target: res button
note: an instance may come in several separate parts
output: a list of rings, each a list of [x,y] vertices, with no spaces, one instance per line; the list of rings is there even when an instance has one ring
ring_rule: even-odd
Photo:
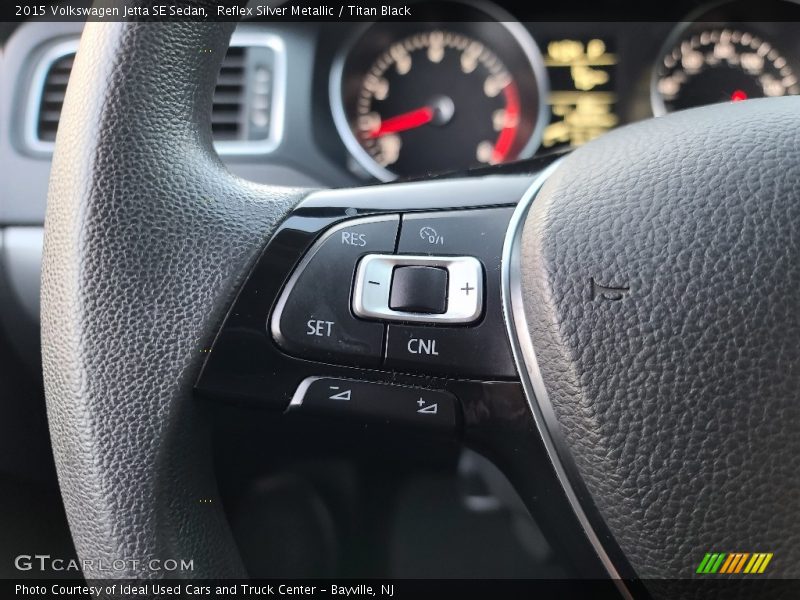
[[[348,221],[328,231],[312,248],[294,272],[273,311],[270,328],[276,342],[285,352],[301,357],[332,363],[350,364],[360,366],[377,366],[381,363],[385,325],[381,323],[356,319],[350,311],[350,293],[356,265],[363,255],[372,252],[393,252],[400,218],[393,215]]]

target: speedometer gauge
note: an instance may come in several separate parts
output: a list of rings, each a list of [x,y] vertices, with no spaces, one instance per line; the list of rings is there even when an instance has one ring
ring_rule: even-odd
[[[337,127],[353,157],[366,171],[383,180],[456,170],[506,162],[531,155],[539,144],[542,132],[545,87],[543,62],[534,42],[519,23],[480,22],[420,23],[413,25],[394,22],[373,25],[352,47],[332,77],[331,92]]]
[[[783,96],[800,94],[800,83],[789,61],[780,50],[762,36],[748,30],[731,27],[698,31],[685,36],[665,54],[654,74],[652,97],[653,110],[656,115],[701,105],[730,101],[736,102],[750,98]]]
[[[439,30],[412,35],[394,44],[377,59],[363,81],[356,107],[356,136],[361,144],[379,165],[403,173],[429,169],[439,170],[452,165],[468,165],[474,162],[496,164],[517,156],[529,137],[531,123],[521,118],[521,108],[517,84],[501,60],[481,42],[461,34]],[[457,109],[461,123],[453,125]],[[458,145],[447,139],[458,136]]]

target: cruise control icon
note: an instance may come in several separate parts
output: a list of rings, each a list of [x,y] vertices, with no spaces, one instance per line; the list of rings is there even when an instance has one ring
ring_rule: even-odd
[[[437,232],[433,227],[425,226],[420,229],[419,234],[421,239],[432,245],[444,245],[444,237]]]
[[[337,386],[329,386],[329,390],[334,393],[328,397],[330,398],[328,399],[335,400],[347,401],[351,400],[352,389],[347,389],[340,392],[337,390],[341,389]]]
[[[423,414],[438,414],[438,403],[426,404],[422,397],[417,401],[417,405],[420,407],[416,412]]]

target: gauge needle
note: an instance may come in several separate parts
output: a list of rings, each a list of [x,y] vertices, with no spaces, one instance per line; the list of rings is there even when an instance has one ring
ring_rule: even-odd
[[[395,133],[419,127],[429,123],[434,119],[435,113],[435,109],[429,106],[426,106],[383,120],[380,126],[369,134],[369,138],[375,138],[392,133]]]
[[[730,96],[730,101],[735,102],[742,101],[748,99],[747,93],[742,90],[736,89]]]

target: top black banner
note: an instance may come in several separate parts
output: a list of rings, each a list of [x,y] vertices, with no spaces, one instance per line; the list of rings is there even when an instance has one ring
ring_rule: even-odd
[[[768,0],[757,2],[746,0],[699,2],[695,0],[652,1],[613,0],[604,2],[597,0],[495,0],[491,2],[472,0],[454,2],[439,0],[433,2],[424,0],[288,0],[213,1],[207,0],[183,1],[101,0],[94,2],[86,0],[10,0],[0,3],[0,21],[16,22],[30,20],[55,22],[72,21],[116,22],[123,21],[184,22],[251,20],[265,22],[351,22],[383,20],[417,22],[502,20],[509,18],[524,21],[596,22],[601,21],[676,21],[700,18],[712,20],[717,6],[725,4],[727,20],[746,21],[800,21],[800,4],[792,0]],[[442,5],[450,8],[442,12]]]

